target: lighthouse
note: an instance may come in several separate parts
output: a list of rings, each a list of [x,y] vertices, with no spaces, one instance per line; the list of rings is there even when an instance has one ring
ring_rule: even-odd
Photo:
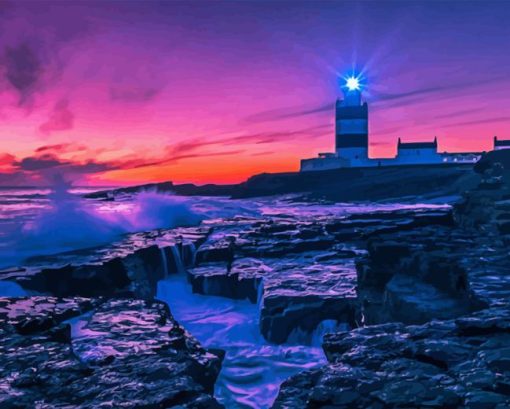
[[[337,157],[348,160],[351,166],[359,166],[364,164],[368,159],[368,106],[366,102],[363,103],[361,97],[361,85],[358,77],[351,76],[346,79],[346,83],[343,87],[344,99],[336,101],[335,141],[336,153]]]
[[[482,152],[467,152],[457,153],[439,152],[437,137],[431,142],[416,141],[404,142],[398,138],[397,155],[393,157],[369,158],[368,153],[368,104],[362,101],[362,94],[363,86],[360,81],[360,76],[343,77],[344,82],[342,86],[343,99],[337,99],[335,105],[335,152],[319,153],[317,158],[301,159],[300,172],[331,170],[335,169],[396,166],[453,164],[458,165],[463,163],[471,164],[481,158]],[[510,141],[502,141],[494,138],[494,149],[510,148]]]

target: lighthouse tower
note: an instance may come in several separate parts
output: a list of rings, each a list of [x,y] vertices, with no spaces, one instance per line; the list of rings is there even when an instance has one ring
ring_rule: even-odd
[[[341,158],[348,160],[351,166],[361,166],[368,161],[368,107],[366,102],[362,104],[361,97],[361,86],[357,77],[349,77],[344,87],[344,100],[336,100],[336,155]]]

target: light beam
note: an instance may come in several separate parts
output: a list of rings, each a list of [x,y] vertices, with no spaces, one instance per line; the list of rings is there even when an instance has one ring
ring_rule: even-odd
[[[356,77],[351,76],[346,79],[346,86],[350,92],[351,91],[360,90],[360,83],[358,78]]]

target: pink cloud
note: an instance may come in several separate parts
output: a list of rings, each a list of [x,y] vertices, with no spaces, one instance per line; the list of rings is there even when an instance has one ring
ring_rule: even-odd
[[[47,121],[40,125],[39,129],[42,133],[47,134],[58,131],[63,131],[68,130],[73,128],[74,122],[74,114],[69,109],[69,101],[66,99],[62,99],[57,102],[54,107]]]

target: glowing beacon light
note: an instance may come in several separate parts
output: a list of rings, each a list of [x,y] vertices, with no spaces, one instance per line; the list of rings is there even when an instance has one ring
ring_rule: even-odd
[[[360,85],[359,79],[356,77],[351,76],[346,79],[346,87],[347,87],[349,91],[353,91],[360,90],[361,86]]]

